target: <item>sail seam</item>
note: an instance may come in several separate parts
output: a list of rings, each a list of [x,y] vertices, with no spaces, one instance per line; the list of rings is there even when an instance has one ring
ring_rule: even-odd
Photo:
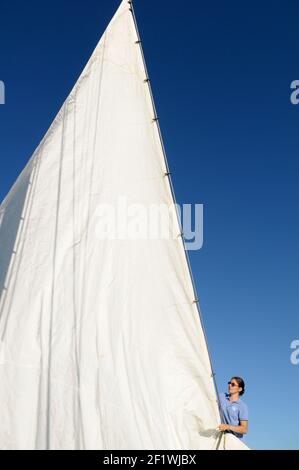
[[[67,117],[66,116],[66,109],[68,104],[67,101],[64,105],[62,121],[62,129],[59,167],[58,180],[57,200],[56,207],[56,215],[54,235],[54,242],[52,264],[52,281],[51,298],[50,311],[49,328],[48,351],[48,363],[47,386],[47,424],[46,445],[46,449],[50,449],[51,444],[50,437],[51,404],[51,380],[52,358],[52,337],[53,323],[54,301],[55,293],[56,271],[56,258],[58,242],[58,231],[62,184],[62,169],[64,157],[64,131],[66,124]]]

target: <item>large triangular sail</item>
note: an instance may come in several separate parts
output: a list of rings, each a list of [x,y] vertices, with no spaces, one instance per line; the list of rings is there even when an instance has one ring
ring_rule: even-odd
[[[215,449],[219,444],[219,433],[215,431],[220,420],[210,360],[182,238],[134,240],[98,237],[99,207],[116,207],[120,200],[132,205],[173,204],[173,194],[131,2],[124,0],[111,21],[80,77],[33,156],[0,207],[0,449]],[[179,236],[180,226],[176,220],[176,229]],[[231,447],[239,445],[236,438]]]

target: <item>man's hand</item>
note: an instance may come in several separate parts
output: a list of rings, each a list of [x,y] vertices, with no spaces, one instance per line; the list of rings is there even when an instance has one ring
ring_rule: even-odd
[[[241,422],[240,420],[240,425],[236,426],[225,424],[220,424],[217,428],[221,431],[230,431],[242,434],[246,434],[248,430],[248,421],[242,420]]]
[[[230,430],[230,425],[226,424],[220,424],[218,427],[219,430],[222,431]]]

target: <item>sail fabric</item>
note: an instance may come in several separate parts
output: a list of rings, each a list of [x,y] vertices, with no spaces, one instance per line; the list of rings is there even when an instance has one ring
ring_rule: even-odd
[[[230,433],[223,433],[220,439],[218,450],[249,450],[249,449],[245,443],[243,442],[238,438],[232,434]]]
[[[178,222],[173,220],[178,237],[159,239],[130,239],[126,236],[111,238],[98,236],[102,205],[116,207],[122,200],[131,207],[149,208],[154,204],[172,205],[173,199],[157,125],[136,29],[129,3],[124,0],[111,21],[77,82],[33,156],[0,207],[0,449],[216,449],[219,434],[215,430],[220,421],[208,351],[198,311]]]

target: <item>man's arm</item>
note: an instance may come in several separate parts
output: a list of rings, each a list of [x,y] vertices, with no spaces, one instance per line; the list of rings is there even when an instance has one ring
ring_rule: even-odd
[[[228,430],[238,433],[242,434],[246,434],[248,430],[248,421],[246,420],[241,420],[239,426],[235,426],[226,424],[220,424],[219,426],[219,430],[223,431]]]

